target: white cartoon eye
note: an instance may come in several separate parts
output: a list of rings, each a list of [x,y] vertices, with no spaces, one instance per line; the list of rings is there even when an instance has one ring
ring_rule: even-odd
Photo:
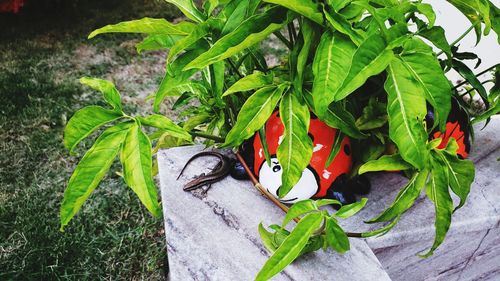
[[[298,201],[308,199],[315,195],[318,189],[318,184],[313,172],[309,169],[305,168],[299,181],[285,197],[280,199],[283,203],[294,203]],[[282,173],[282,168],[277,159],[274,156],[271,160],[271,166],[268,166],[267,162],[264,162],[261,167],[259,173],[259,181],[267,190],[277,198],[278,198],[278,191],[282,183],[281,179]]]

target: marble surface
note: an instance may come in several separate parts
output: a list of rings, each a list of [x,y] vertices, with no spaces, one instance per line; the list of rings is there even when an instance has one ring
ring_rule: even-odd
[[[454,214],[448,236],[477,231],[483,231],[500,226],[500,164],[497,160],[500,156],[500,119],[498,116],[493,118],[490,124],[482,131],[483,123],[475,127],[475,141],[472,145],[470,158],[476,165],[476,174],[474,182],[471,188],[471,192],[465,205]],[[398,224],[387,234],[381,237],[375,237],[367,239],[369,246],[374,249],[394,246],[406,243],[424,241],[430,248],[434,235],[434,206],[425,196],[424,191],[414,205],[401,218]],[[357,232],[369,230],[379,226],[366,224],[362,221],[372,218],[389,206],[401,188],[407,180],[397,173],[375,173],[370,175],[372,190],[367,196],[369,200],[365,208],[357,215],[346,221],[342,221],[345,229]],[[456,204],[458,198],[454,197]]]
[[[440,248],[437,249],[434,255],[426,259],[423,259],[414,254],[428,249],[429,245],[427,241],[408,243],[390,247],[375,249],[375,253],[393,280],[449,280],[453,281],[470,280],[500,280],[500,231],[497,228],[485,230],[465,233],[448,236]]]
[[[202,145],[162,150],[159,154],[160,181],[165,221],[165,229],[171,280],[252,280],[270,255],[261,243],[257,229],[258,224],[262,221],[266,224],[281,223],[284,213],[258,192],[249,181],[237,181],[229,177],[225,180],[215,184],[205,195],[201,189],[193,192],[183,192],[182,187],[187,180],[208,170],[215,165],[216,160],[208,158],[194,162],[177,182],[177,175],[189,157],[202,150]],[[321,251],[304,256],[272,280],[390,280],[375,255],[363,240],[351,239],[351,251],[343,255],[329,251],[325,252]]]

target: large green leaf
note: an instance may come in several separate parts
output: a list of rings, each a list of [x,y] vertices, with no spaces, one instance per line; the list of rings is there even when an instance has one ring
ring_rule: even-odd
[[[165,0],[165,1],[173,4],[182,11],[185,16],[192,20],[196,22],[202,22],[205,20],[205,16],[197,9],[192,0]]]
[[[155,216],[160,216],[161,212],[161,209],[158,202],[157,190],[152,177],[152,150],[150,141],[147,136],[143,133],[139,125],[136,123],[128,130],[120,156],[120,160],[122,164],[124,178],[127,184],[136,194],[145,207]]]
[[[434,26],[434,27],[426,29],[424,29],[418,32],[418,36],[419,35],[428,40],[441,50],[446,54],[448,58],[451,58],[452,54],[451,47],[445,35],[445,31],[442,27],[438,26]]]
[[[174,57],[184,50],[193,46],[199,40],[206,36],[209,32],[210,25],[210,21],[208,21],[198,25],[191,33],[176,42],[169,51],[167,58],[167,63],[170,63]]]
[[[456,141],[453,139],[449,141],[448,148],[440,154],[442,162],[448,171],[449,179],[449,184],[452,190],[460,199],[460,204],[454,209],[456,210],[460,208],[464,205],[468,195],[475,176],[475,170],[473,162],[469,160],[463,160],[459,159],[456,153],[456,149],[450,152],[450,148],[454,145],[456,146]]]
[[[376,217],[366,222],[369,223],[374,223],[379,222],[390,221],[394,219],[403,213],[411,207],[420,194],[422,190],[426,183],[429,173],[428,169],[415,173],[406,185],[402,189],[398,194],[391,205],[389,207]]]
[[[121,147],[131,123],[121,123],[106,130],[96,141],[92,147],[88,150],[75,169],[70,179],[64,194],[64,198],[60,210],[61,232],[72,218],[79,210],[83,204],[100,182],[110,168]]]
[[[366,138],[366,135],[362,133],[356,125],[355,120],[351,113],[345,109],[343,105],[339,102],[337,103],[333,102],[328,108],[325,114],[321,118],[327,125],[333,128],[337,128],[344,133],[349,136],[356,139],[361,139]]]
[[[167,96],[174,96],[179,95],[186,91],[193,92],[206,91],[205,87],[200,82],[189,80],[189,78],[195,74],[198,70],[194,69],[186,71],[182,70],[187,64],[204,51],[204,45],[198,45],[198,47],[188,51],[179,56],[175,61],[167,65],[167,71],[155,95],[154,107],[154,111],[158,112],[160,105]]]
[[[281,28],[293,19],[293,15],[282,8],[273,8],[261,14],[255,15],[247,19],[232,32],[219,39],[208,51],[202,54],[187,65],[184,69],[186,70],[195,68],[200,69],[218,61],[220,61],[230,57],[264,40],[267,36]]]
[[[287,212],[282,224],[282,227],[285,228],[290,221],[298,217],[313,211],[317,211],[318,209],[316,205],[314,200],[308,199],[307,200],[303,200],[295,203],[291,206]]]
[[[349,72],[349,65],[356,50],[356,46],[349,40],[343,36],[327,31],[321,36],[319,45],[317,48],[312,68],[314,76],[314,80],[312,92],[315,110],[319,117],[323,116],[327,110],[329,105],[334,99],[334,93],[340,87],[342,82]]]
[[[432,48],[419,39],[407,40],[403,47],[405,51],[398,57],[402,63],[407,69],[420,90],[420,92],[432,106],[437,116],[436,119],[439,123],[441,130],[444,131],[449,113],[451,109],[451,98],[452,94],[450,84],[443,71],[437,58],[433,53]]]
[[[304,170],[309,164],[313,151],[313,145],[312,141],[308,135],[310,116],[309,108],[303,101],[299,100],[298,92],[294,91],[290,91],[283,96],[280,105],[280,116],[284,126],[284,137],[277,150],[277,157],[282,168],[282,184],[279,190],[279,196],[284,197],[300,179]]]
[[[429,182],[426,187],[426,193],[429,199],[434,203],[435,209],[435,227],[436,231],[434,243],[431,248],[427,253],[422,255],[422,257],[427,257],[431,256],[436,248],[443,242],[451,223],[453,206],[453,202],[449,192],[448,183],[448,172],[441,157],[437,156],[438,152],[433,152],[431,160],[432,164],[432,173]]]
[[[66,148],[72,153],[78,143],[104,124],[111,122],[123,116],[123,114],[114,110],[105,109],[99,106],[87,106],[77,111],[68,122],[64,130],[64,143]]]
[[[261,88],[265,86],[270,86],[273,82],[273,74],[265,74],[261,72],[257,71],[244,77],[239,80],[232,85],[226,90],[222,96],[227,96],[231,94],[239,92],[243,92],[257,89]]]
[[[114,84],[110,81],[96,78],[87,77],[83,77],[79,80],[81,84],[89,86],[89,87],[102,93],[105,99],[115,110],[120,111],[122,110],[121,99],[120,95]]]
[[[393,60],[389,66],[388,75],[385,85],[385,89],[388,95],[389,134],[390,138],[397,144],[401,155],[405,161],[420,169],[426,168],[429,158],[426,143],[428,137],[423,123],[427,112],[426,101],[421,86],[402,60],[398,57],[397,59]]]
[[[350,249],[350,245],[349,240],[346,234],[338,224],[334,218],[330,217],[326,217],[326,226],[325,224],[326,240],[327,244],[336,251],[340,253],[345,253]]]
[[[299,52],[297,56],[297,70],[296,77],[294,81],[294,87],[302,92],[304,78],[305,74],[305,70],[308,63],[309,56],[311,55],[311,50],[314,46],[313,45],[316,41],[318,39],[319,35],[315,30],[312,22],[304,18],[300,26],[300,35],[302,35],[302,39],[303,43]]]
[[[487,105],[489,105],[488,95],[486,90],[481,82],[470,68],[462,62],[457,60],[452,60],[452,67],[471,85],[477,92],[485,103]]]
[[[100,34],[107,33],[138,33],[159,34],[182,35],[186,35],[191,32],[195,25],[189,23],[173,24],[164,19],[160,19],[148,18],[147,17],[142,19],[122,22],[117,24],[112,25],[108,25],[93,31],[88,37],[90,39]]]
[[[328,11],[324,8],[323,11],[328,23],[333,27],[333,29],[347,36],[358,46],[366,39],[366,35],[363,31],[353,28],[351,23],[346,20],[342,15],[337,13],[333,11]]]
[[[477,37],[476,42],[479,43],[481,36],[481,25],[477,22],[481,21],[485,22],[486,26],[485,31],[486,36],[491,26],[491,21],[489,17],[489,7],[488,3],[484,0],[446,0],[451,4],[456,7],[459,11],[463,13],[475,27],[476,37]]]
[[[181,35],[158,34],[152,34],[147,36],[144,40],[136,45],[136,49],[138,53],[145,51],[153,51],[165,49],[170,48],[179,40],[185,36]]]
[[[342,206],[334,215],[339,218],[343,218],[345,219],[350,217],[354,215],[364,208],[368,200],[367,198],[362,198],[361,201],[356,202],[351,204]]]
[[[318,3],[312,0],[263,0],[263,2],[271,3],[280,5],[300,14],[319,24],[323,24],[323,16],[320,10]]]
[[[168,133],[172,136],[189,141],[193,140],[192,139],[191,135],[182,128],[176,124],[168,118],[162,115],[155,114],[145,117],[137,117],[141,124],[154,127],[160,129],[164,132]]]
[[[361,174],[368,172],[385,171],[395,171],[406,170],[414,167],[408,163],[398,154],[393,154],[391,155],[385,155],[378,159],[370,161],[364,164],[359,168],[358,173]]]
[[[241,144],[245,140],[249,138],[258,130],[262,127],[272,114],[283,93],[288,86],[283,84],[276,87],[265,87],[257,91],[251,96],[247,100],[243,105],[238,115],[236,123],[226,137],[226,140],[223,146],[231,146],[235,147]]]
[[[334,36],[327,33],[322,39],[323,46],[320,42],[315,59],[313,70],[315,77],[313,89],[313,96],[315,100],[315,107],[321,117],[325,112],[328,106],[331,102],[341,100],[364,84],[368,78],[383,71],[393,58],[393,52],[387,46],[384,40],[381,36],[376,34],[371,36],[356,49],[349,41],[340,36]],[[323,91],[328,91],[327,95]]]
[[[286,238],[281,245],[268,260],[260,271],[255,279],[257,281],[269,280],[273,276],[281,272],[284,268],[295,260],[300,254],[302,250],[306,245],[313,232],[317,230],[323,220],[323,215],[317,212],[315,213],[311,213],[302,218],[291,233]]]
[[[349,71],[344,80],[343,78],[342,85],[335,92],[333,96],[335,102],[343,99],[348,95],[364,84],[369,77],[376,75],[385,70],[388,65],[392,60],[394,55],[391,49],[387,48],[387,45],[384,40],[380,35],[375,34],[367,38],[358,48],[351,59],[348,63],[349,67]]]
[[[273,234],[265,229],[265,227],[261,224],[263,223],[259,223],[258,230],[259,234],[264,245],[271,253],[274,253],[276,251],[277,247],[274,245],[273,240]]]

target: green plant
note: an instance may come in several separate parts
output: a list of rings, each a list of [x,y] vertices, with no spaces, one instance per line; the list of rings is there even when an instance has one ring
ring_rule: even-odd
[[[396,224],[401,214],[411,207],[425,186],[427,195],[436,207],[436,233],[434,245],[422,256],[427,257],[442,243],[449,227],[454,208],[449,189],[461,198],[455,210],[464,205],[474,176],[474,167],[471,161],[457,158],[457,142],[452,139],[445,148],[439,148],[442,139],[430,140],[429,135],[435,129],[444,130],[453,99],[457,99],[467,110],[472,107],[462,100],[461,93],[446,78],[445,73],[453,68],[463,76],[470,88],[469,95],[478,94],[487,109],[471,117],[473,122],[487,119],[500,111],[498,84],[488,93],[477,77],[461,60],[478,58],[473,53],[458,53],[457,41],[449,44],[445,38],[443,28],[434,25],[436,16],[431,5],[419,1],[401,0],[316,1],[312,0],[206,1],[199,8],[191,0],[170,0],[189,18],[176,25],[165,20],[147,18],[106,26],[91,33],[90,38],[102,33],[117,32],[147,33],[147,37],[137,45],[138,51],[169,49],[165,76],[153,98],[156,113],[166,97],[178,97],[173,107],[182,109],[182,121],[177,124],[159,114],[132,117],[123,113],[119,94],[111,82],[85,77],[81,82],[103,93],[111,108],[89,106],[78,111],[65,128],[65,144],[71,151],[82,140],[104,124],[115,124],[104,131],[81,160],[69,182],[61,209],[61,230],[69,222],[101,180],[118,154],[123,167],[123,178],[153,215],[161,214],[154,182],[152,154],[161,148],[189,144],[194,136],[205,138],[207,144],[222,147],[237,147],[257,132],[264,133],[263,125],[278,106],[285,129],[284,137],[276,155],[283,169],[281,196],[286,195],[295,184],[311,158],[313,147],[307,132],[311,111],[330,126],[339,129],[353,140],[356,152],[354,175],[373,171],[402,170],[410,179],[389,207],[367,223],[389,222],[386,226],[372,232],[350,235],[361,237],[383,234]],[[274,252],[256,279],[265,280],[279,272],[301,254],[328,246],[342,253],[350,248],[347,236],[335,220],[355,214],[367,201],[345,206],[332,215],[318,207],[339,202],[306,200],[292,206],[282,226],[272,225],[273,234],[260,225],[259,230],[266,246]],[[487,0],[448,0],[469,18],[473,26],[463,34],[475,30],[478,41],[492,30],[500,32],[499,9]],[[274,35],[288,48],[288,57],[281,65],[269,67],[259,43]],[[290,220],[302,217],[293,231],[289,232],[284,228]],[[425,122],[430,107],[436,116],[433,123]],[[155,132],[145,131],[145,127],[153,127]],[[334,147],[330,159],[338,152]],[[432,48],[441,50],[437,55]]]

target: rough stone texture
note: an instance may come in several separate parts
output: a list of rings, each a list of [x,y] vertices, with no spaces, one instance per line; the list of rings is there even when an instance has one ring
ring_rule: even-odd
[[[171,280],[252,280],[270,255],[261,243],[257,229],[258,224],[262,221],[267,225],[273,223],[280,223],[283,218],[283,212],[265,198],[247,181],[237,181],[229,177],[225,180],[214,185],[206,195],[202,191],[184,192],[181,187],[188,179],[207,171],[214,166],[217,160],[208,158],[196,161],[185,171],[185,175],[176,182],[176,177],[189,157],[202,150],[203,146],[193,146],[160,151],[159,155],[161,187],[165,218],[165,227]],[[373,253],[363,240],[351,239],[351,251],[343,255],[328,251],[309,254],[290,266],[273,280],[390,280]]]
[[[476,165],[476,177],[468,200],[464,207],[455,213],[447,239],[431,258],[423,260],[414,254],[431,247],[434,234],[434,210],[432,204],[422,195],[391,232],[383,237],[366,239],[366,243],[357,239],[351,239],[352,251],[342,256],[332,252],[320,252],[301,258],[273,280],[385,280],[389,278],[383,270],[374,254],[369,248],[373,249],[393,280],[500,280],[500,197],[500,162],[495,161],[500,155],[500,118],[495,116],[486,130],[476,125],[476,138],[471,156]],[[203,149],[202,145],[164,150],[159,153],[160,175],[170,267],[172,280],[252,280],[269,255],[261,243],[257,231],[257,225],[262,220],[264,224],[279,223],[283,217],[282,212],[255,190],[250,182],[235,180],[229,177],[225,180],[214,185],[207,194],[197,191],[190,193],[182,191],[182,186],[189,178],[207,171],[215,164],[216,159],[201,159],[188,168],[179,181],[175,180],[181,168],[190,156]],[[346,230],[357,232],[375,228],[361,221],[373,217],[389,205],[406,179],[396,173],[378,173],[371,176],[373,188],[366,208],[353,218],[341,222]]]

